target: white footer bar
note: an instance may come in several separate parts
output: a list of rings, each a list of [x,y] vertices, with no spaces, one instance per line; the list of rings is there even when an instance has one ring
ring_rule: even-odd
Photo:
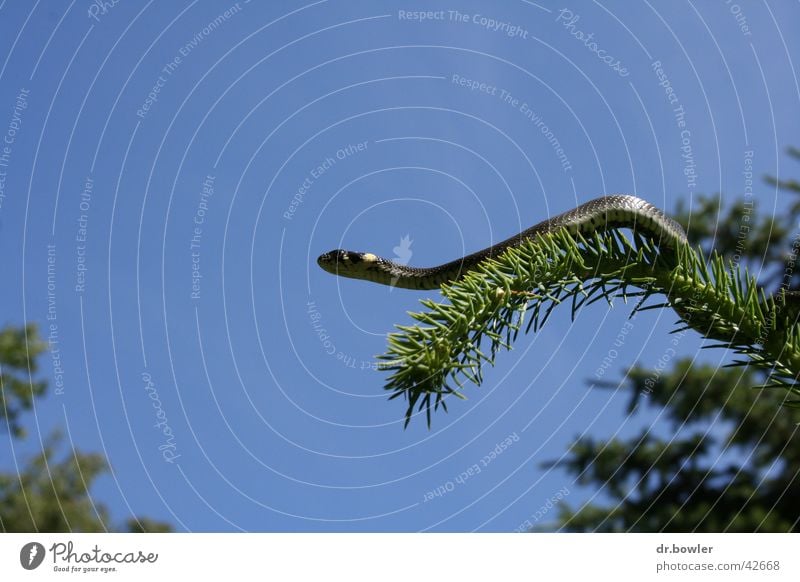
[[[367,581],[450,580],[596,580],[599,573],[605,579],[637,582],[668,579],[759,581],[800,580],[797,536],[790,534],[8,534],[0,535],[0,579],[5,580],[135,580],[193,576],[227,576],[229,580],[269,579],[284,580]]]

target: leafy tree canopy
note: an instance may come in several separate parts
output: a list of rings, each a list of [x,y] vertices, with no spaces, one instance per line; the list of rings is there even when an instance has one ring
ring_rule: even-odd
[[[42,452],[25,461],[15,472],[0,472],[0,530],[7,532],[102,532],[114,529],[131,532],[163,532],[171,529],[168,524],[145,518],[130,517],[122,527],[114,528],[107,507],[93,498],[90,492],[94,480],[109,470],[108,462],[102,455],[76,451],[57,459],[62,437],[57,430],[45,440]],[[46,348],[33,324],[22,328],[7,327],[0,333],[0,422],[16,440],[24,438],[25,432],[21,422],[21,414],[33,407],[35,399],[46,392],[47,382],[32,380],[37,370],[36,359]]]
[[[676,436],[665,441],[646,430],[633,439],[579,439],[561,464],[578,482],[611,497],[608,503],[589,502],[577,508],[561,505],[557,527],[567,531],[792,532],[800,530],[800,450],[798,446],[799,416],[796,410],[783,406],[788,394],[782,389],[755,390],[747,388],[763,382],[767,372],[758,368],[718,368],[684,358],[662,373],[637,365],[627,370],[621,383],[603,386],[630,391],[629,411],[633,413],[643,407],[660,410],[660,419]],[[729,260],[740,260],[761,274],[760,283],[774,292],[782,286],[796,290],[800,285],[800,269],[787,269],[796,259],[792,251],[800,215],[800,182],[766,179],[779,190],[779,207],[789,206],[789,213],[774,212],[764,204],[749,205],[743,197],[724,209],[718,196],[697,199],[690,215],[682,205],[676,216],[686,227],[691,242],[709,250],[713,247]],[[800,150],[790,149],[790,155],[800,161]]]

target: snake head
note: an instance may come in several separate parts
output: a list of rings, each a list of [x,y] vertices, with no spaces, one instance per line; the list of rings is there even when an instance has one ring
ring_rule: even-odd
[[[322,269],[333,274],[347,277],[358,278],[364,278],[365,272],[372,269],[379,259],[371,253],[365,253],[343,250],[345,249],[337,249],[324,253],[318,257],[317,262]]]

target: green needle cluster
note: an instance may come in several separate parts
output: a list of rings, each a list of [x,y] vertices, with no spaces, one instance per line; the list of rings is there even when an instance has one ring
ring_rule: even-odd
[[[386,384],[392,398],[403,396],[407,399],[406,426],[416,411],[425,411],[430,426],[432,409],[447,408],[446,398],[451,395],[462,398],[465,382],[481,385],[483,364],[493,365],[500,348],[510,350],[520,331],[542,328],[555,306],[568,303],[574,318],[581,307],[602,300],[638,298],[632,311],[671,307],[680,315],[681,326],[675,332],[690,328],[717,342],[707,347],[731,348],[740,357],[730,365],[754,365],[769,370],[768,387],[780,386],[800,396],[800,326],[796,325],[799,300],[787,294],[768,298],[753,277],[714,253],[709,260],[686,244],[674,248],[659,248],[658,242],[633,231],[631,241],[620,231],[595,232],[590,238],[562,230],[533,238],[484,263],[458,281],[441,287],[442,301],[422,300],[425,311],[409,313],[419,323],[397,327],[399,331],[389,334],[388,351],[379,357],[382,369],[391,371]],[[646,305],[647,300],[659,294],[667,299],[659,304]]]

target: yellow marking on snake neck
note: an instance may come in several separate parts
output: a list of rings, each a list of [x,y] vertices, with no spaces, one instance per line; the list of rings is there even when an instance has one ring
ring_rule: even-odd
[[[379,259],[378,258],[377,256],[371,253],[365,253],[362,255],[362,259],[367,262],[375,262]]]

